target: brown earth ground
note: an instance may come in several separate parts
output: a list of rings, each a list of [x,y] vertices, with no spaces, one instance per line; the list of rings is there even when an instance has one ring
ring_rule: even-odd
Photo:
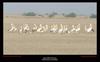
[[[3,39],[4,37],[3,44],[3,52],[5,55],[14,54],[14,55],[21,54],[36,55],[49,54],[53,54],[57,55],[55,54],[74,55],[95,55],[96,53],[97,44],[96,39],[96,35],[97,31],[96,26],[96,19],[94,19],[86,17],[67,18],[60,18],[54,17],[56,18],[51,18],[43,17],[45,18],[37,17],[30,17],[16,16],[16,17],[11,16],[7,17],[8,16],[4,17],[3,26],[4,24],[3,28],[4,28],[3,32],[4,36]],[[35,23],[38,24],[49,24],[47,25],[52,24],[68,24],[70,27],[72,24],[76,24],[80,23],[81,25],[81,31],[77,33],[66,34],[50,33],[31,33],[33,34],[25,33],[27,34],[23,33],[19,33],[17,32],[13,33],[9,33],[8,30],[10,27],[10,23],[12,23],[20,25],[26,23],[30,24],[31,25]],[[84,25],[86,24],[90,24],[88,23],[92,23],[93,27],[95,31],[96,32],[88,33],[84,31]]]

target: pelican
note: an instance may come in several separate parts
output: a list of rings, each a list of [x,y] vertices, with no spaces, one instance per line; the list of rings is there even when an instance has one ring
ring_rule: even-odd
[[[54,29],[53,25],[50,25],[50,32],[53,32],[53,27]]]
[[[14,33],[17,29],[13,23],[11,23],[11,29],[7,30],[10,32],[14,31]]]
[[[44,28],[43,26],[44,32],[48,31],[48,25],[46,24]]]
[[[85,30],[87,32],[94,32],[94,29],[92,28],[92,24],[89,24],[89,28],[88,29],[85,24]]]
[[[76,30],[76,32],[80,31],[80,24],[78,24]]]
[[[57,32],[58,28],[58,25],[56,23],[54,26],[54,32]]]
[[[68,31],[67,25],[64,25],[64,27],[63,32],[68,33],[70,33],[70,31]]]
[[[23,29],[23,26],[20,26],[20,28],[19,32],[22,33]]]
[[[24,24],[24,28],[23,28],[25,33],[29,31],[30,30],[28,24]]]
[[[64,29],[63,25],[61,23],[60,25],[60,30],[59,28],[58,33],[62,33]]]
[[[51,26],[50,32],[55,32],[53,33],[57,32],[58,26],[54,24],[52,25]]]
[[[80,24],[76,25],[77,26],[73,25],[72,24],[72,28],[71,32],[76,32],[80,31]]]
[[[76,29],[74,25],[72,25],[72,28],[70,32],[76,31]]]
[[[43,29],[42,23],[41,25],[40,23],[38,30],[37,28],[37,32],[44,32]]]
[[[36,24],[35,23],[33,29],[32,27],[32,32],[38,31],[37,30],[38,28]]]

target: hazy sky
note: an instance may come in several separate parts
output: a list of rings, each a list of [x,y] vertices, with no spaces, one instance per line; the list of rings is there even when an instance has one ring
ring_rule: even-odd
[[[33,12],[42,14],[47,13],[49,13],[56,12],[60,14],[63,13],[67,13],[65,14],[72,12],[74,12],[78,14],[78,15],[82,15],[80,14],[84,15],[88,15],[93,14],[91,13],[97,14],[96,10],[97,12],[97,4],[95,3],[89,2],[91,3],[80,3],[82,2],[78,3],[9,3],[5,2],[7,3],[3,3],[4,14],[20,14],[26,12]]]

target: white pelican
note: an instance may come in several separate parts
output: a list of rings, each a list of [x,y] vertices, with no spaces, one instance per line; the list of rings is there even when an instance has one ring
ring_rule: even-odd
[[[23,29],[23,26],[20,26],[20,28],[19,32],[22,33]]]
[[[44,32],[48,31],[48,25],[46,24],[44,28],[43,26]]]
[[[92,24],[89,24],[89,28],[88,29],[85,24],[85,30],[87,32],[94,32],[94,29],[92,28]]]
[[[52,26],[51,24],[50,32],[57,32],[58,26],[54,24]]]
[[[54,29],[53,25],[50,25],[50,32],[53,32],[53,27]]]
[[[58,28],[58,25],[56,23],[54,26],[54,32],[57,32]]]
[[[64,29],[63,25],[61,23],[60,25],[60,30],[59,28],[58,33],[62,33]]]
[[[72,25],[72,28],[70,32],[76,31],[76,29],[74,25]]]
[[[80,24],[76,25],[77,26],[73,25],[72,26],[71,32],[76,32],[80,31]]]
[[[11,29],[7,30],[10,32],[15,31],[13,32],[17,31],[17,29],[14,24],[11,23]]]
[[[37,31],[38,28],[36,24],[35,23],[33,29],[32,27],[32,32]]]
[[[67,25],[64,25],[64,27],[63,32],[68,33],[70,33],[70,31],[68,31],[68,29]]]
[[[23,28],[25,33],[30,30],[28,24],[24,24],[24,27]]]
[[[76,30],[76,32],[80,31],[80,24],[78,24]]]
[[[37,32],[44,32],[43,29],[42,23],[41,25],[40,23],[38,30],[37,28]]]

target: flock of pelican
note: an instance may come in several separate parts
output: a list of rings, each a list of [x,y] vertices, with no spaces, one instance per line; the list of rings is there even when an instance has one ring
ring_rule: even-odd
[[[15,26],[16,25],[12,23],[11,26],[11,28],[7,31],[12,32],[16,32],[17,31],[21,33],[25,33],[30,32],[30,33],[35,32],[47,32],[60,33],[69,33],[76,32],[76,33],[80,31],[81,27],[80,29],[80,24],[74,25],[72,25],[71,29],[68,29],[68,25],[62,24],[57,25],[59,24],[46,25],[48,24],[42,25],[43,24],[36,25],[38,24],[33,24],[33,27],[30,28],[28,24],[24,24],[20,26],[20,29],[16,29],[18,28]],[[85,28],[84,28],[86,32],[94,32],[94,30],[92,26],[92,24],[89,24],[88,28],[85,24]]]

